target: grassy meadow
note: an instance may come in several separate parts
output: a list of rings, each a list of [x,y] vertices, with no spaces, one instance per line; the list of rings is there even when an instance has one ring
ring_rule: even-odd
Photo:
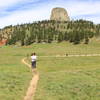
[[[35,96],[35,100],[99,100],[100,98],[100,57],[97,56],[93,57],[63,57],[59,57],[60,55],[62,56],[66,54],[66,53],[70,55],[79,54],[100,54],[100,41],[92,41],[87,45],[84,44],[74,45],[67,42],[58,43],[46,44],[33,44],[29,46],[18,47],[16,46],[5,46],[0,48],[0,100],[22,100],[25,95],[27,88],[32,77],[32,73],[30,71],[27,67],[27,66],[21,63],[21,59],[29,55],[33,52],[36,52],[38,57],[37,66],[40,73],[40,78]],[[57,57],[50,57],[52,56],[59,56]],[[47,57],[41,57],[43,56],[49,56]]]

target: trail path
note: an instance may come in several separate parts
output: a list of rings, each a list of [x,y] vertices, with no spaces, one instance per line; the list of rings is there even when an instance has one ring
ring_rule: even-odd
[[[30,84],[26,93],[26,97],[25,95],[24,100],[33,100],[33,96],[34,97],[37,86],[37,85],[39,78],[39,74],[35,69],[33,72],[34,74],[31,81],[30,80]],[[67,55],[64,55],[60,56],[62,55],[50,56],[38,56],[41,57],[75,57],[88,56],[86,57],[91,56],[100,56],[100,54],[85,54],[81,55],[69,55],[65,56]],[[22,64],[23,63],[29,67],[31,70],[31,65],[26,62],[25,59],[27,58],[23,58],[22,60]]]
[[[39,78],[39,74],[35,69],[33,72],[34,74],[31,81],[30,80],[30,84],[26,93],[26,97],[25,95],[24,100],[33,100],[33,96],[34,97],[37,86],[37,85]],[[24,63],[26,65],[31,69],[31,65],[26,62],[25,60],[27,58],[24,58],[23,60],[22,58],[22,63]]]
[[[69,55],[65,56],[67,55],[62,55],[50,56],[38,56],[41,57],[81,57],[84,56],[82,57],[86,56],[84,57],[95,56],[100,56],[100,54],[82,54],[78,55],[74,54],[76,55]]]

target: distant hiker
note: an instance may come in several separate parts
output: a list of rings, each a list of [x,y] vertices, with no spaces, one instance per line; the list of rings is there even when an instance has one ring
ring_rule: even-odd
[[[66,55],[67,56],[68,56],[67,52]]]
[[[32,53],[31,56],[32,65],[32,69],[36,68],[36,60],[37,58],[36,53]]]

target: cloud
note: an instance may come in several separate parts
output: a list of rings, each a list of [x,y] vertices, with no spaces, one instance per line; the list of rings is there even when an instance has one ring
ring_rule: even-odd
[[[40,0],[8,0],[8,1],[6,0],[3,1],[0,3],[0,11],[1,13],[0,13],[0,17],[2,17],[2,16],[4,17],[5,16],[13,13],[13,12],[15,12],[15,11],[20,11],[20,10],[23,10],[24,11],[24,10],[28,10],[29,8],[32,8],[35,7],[37,3],[39,3],[40,2]],[[41,1],[44,1],[44,0],[41,0]],[[5,1],[7,1],[6,3]],[[9,2],[8,2],[9,1]]]
[[[41,7],[34,7],[36,8],[33,7],[32,9],[32,6],[30,10],[27,6],[28,9],[23,9],[25,10],[20,9],[19,11],[19,9],[15,11],[16,10],[7,13],[7,12],[5,13],[9,15],[5,16],[5,15],[0,18],[0,26],[1,28],[7,25],[13,25],[25,23],[29,23],[30,22],[42,20],[49,19],[48,16],[50,13],[48,10],[49,10],[46,6],[45,7],[43,3],[43,6],[42,3],[37,4],[41,6],[42,6],[41,9],[39,8]],[[43,10],[44,9],[46,10]]]
[[[81,19],[79,18],[83,19],[90,20],[94,22],[95,23],[100,23],[100,1],[98,1],[98,0],[94,2],[93,0],[86,1],[82,0],[84,1],[81,1],[77,0],[79,1],[69,2],[66,8],[67,10],[68,8],[69,14],[70,15],[72,19]]]
[[[92,21],[97,24],[98,23],[100,23],[100,1],[98,0],[93,1],[95,0],[70,0],[64,1],[66,0],[60,0],[60,2],[55,4],[58,4],[56,5],[63,7],[67,9],[68,13],[72,20],[73,18],[74,20],[77,19],[83,19]]]
[[[73,19],[81,19],[79,18],[83,19],[90,20],[96,23],[100,23],[100,1],[98,0],[92,1],[94,0],[3,0],[2,2],[1,0],[0,7],[0,26],[1,28],[7,25],[12,25],[10,24],[14,25],[18,24],[31,22],[41,20],[49,19],[50,15],[51,9],[55,7],[62,7],[67,9],[68,13],[72,20]]]
[[[100,11],[100,1],[98,2],[73,2],[73,5],[71,2],[71,5],[70,3],[68,7],[71,12],[74,16],[78,15],[87,14],[97,14],[98,13],[99,15]]]

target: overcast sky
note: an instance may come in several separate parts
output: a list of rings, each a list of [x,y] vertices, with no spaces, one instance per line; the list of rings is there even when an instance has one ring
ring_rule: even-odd
[[[66,9],[71,19],[75,19],[73,20],[80,19],[84,19],[92,21],[95,23],[100,23],[100,0],[0,0],[0,28],[2,28],[8,25],[14,25],[23,23],[27,23],[35,21],[43,20],[48,19],[50,19],[50,15],[52,8],[57,7],[62,7]]]

